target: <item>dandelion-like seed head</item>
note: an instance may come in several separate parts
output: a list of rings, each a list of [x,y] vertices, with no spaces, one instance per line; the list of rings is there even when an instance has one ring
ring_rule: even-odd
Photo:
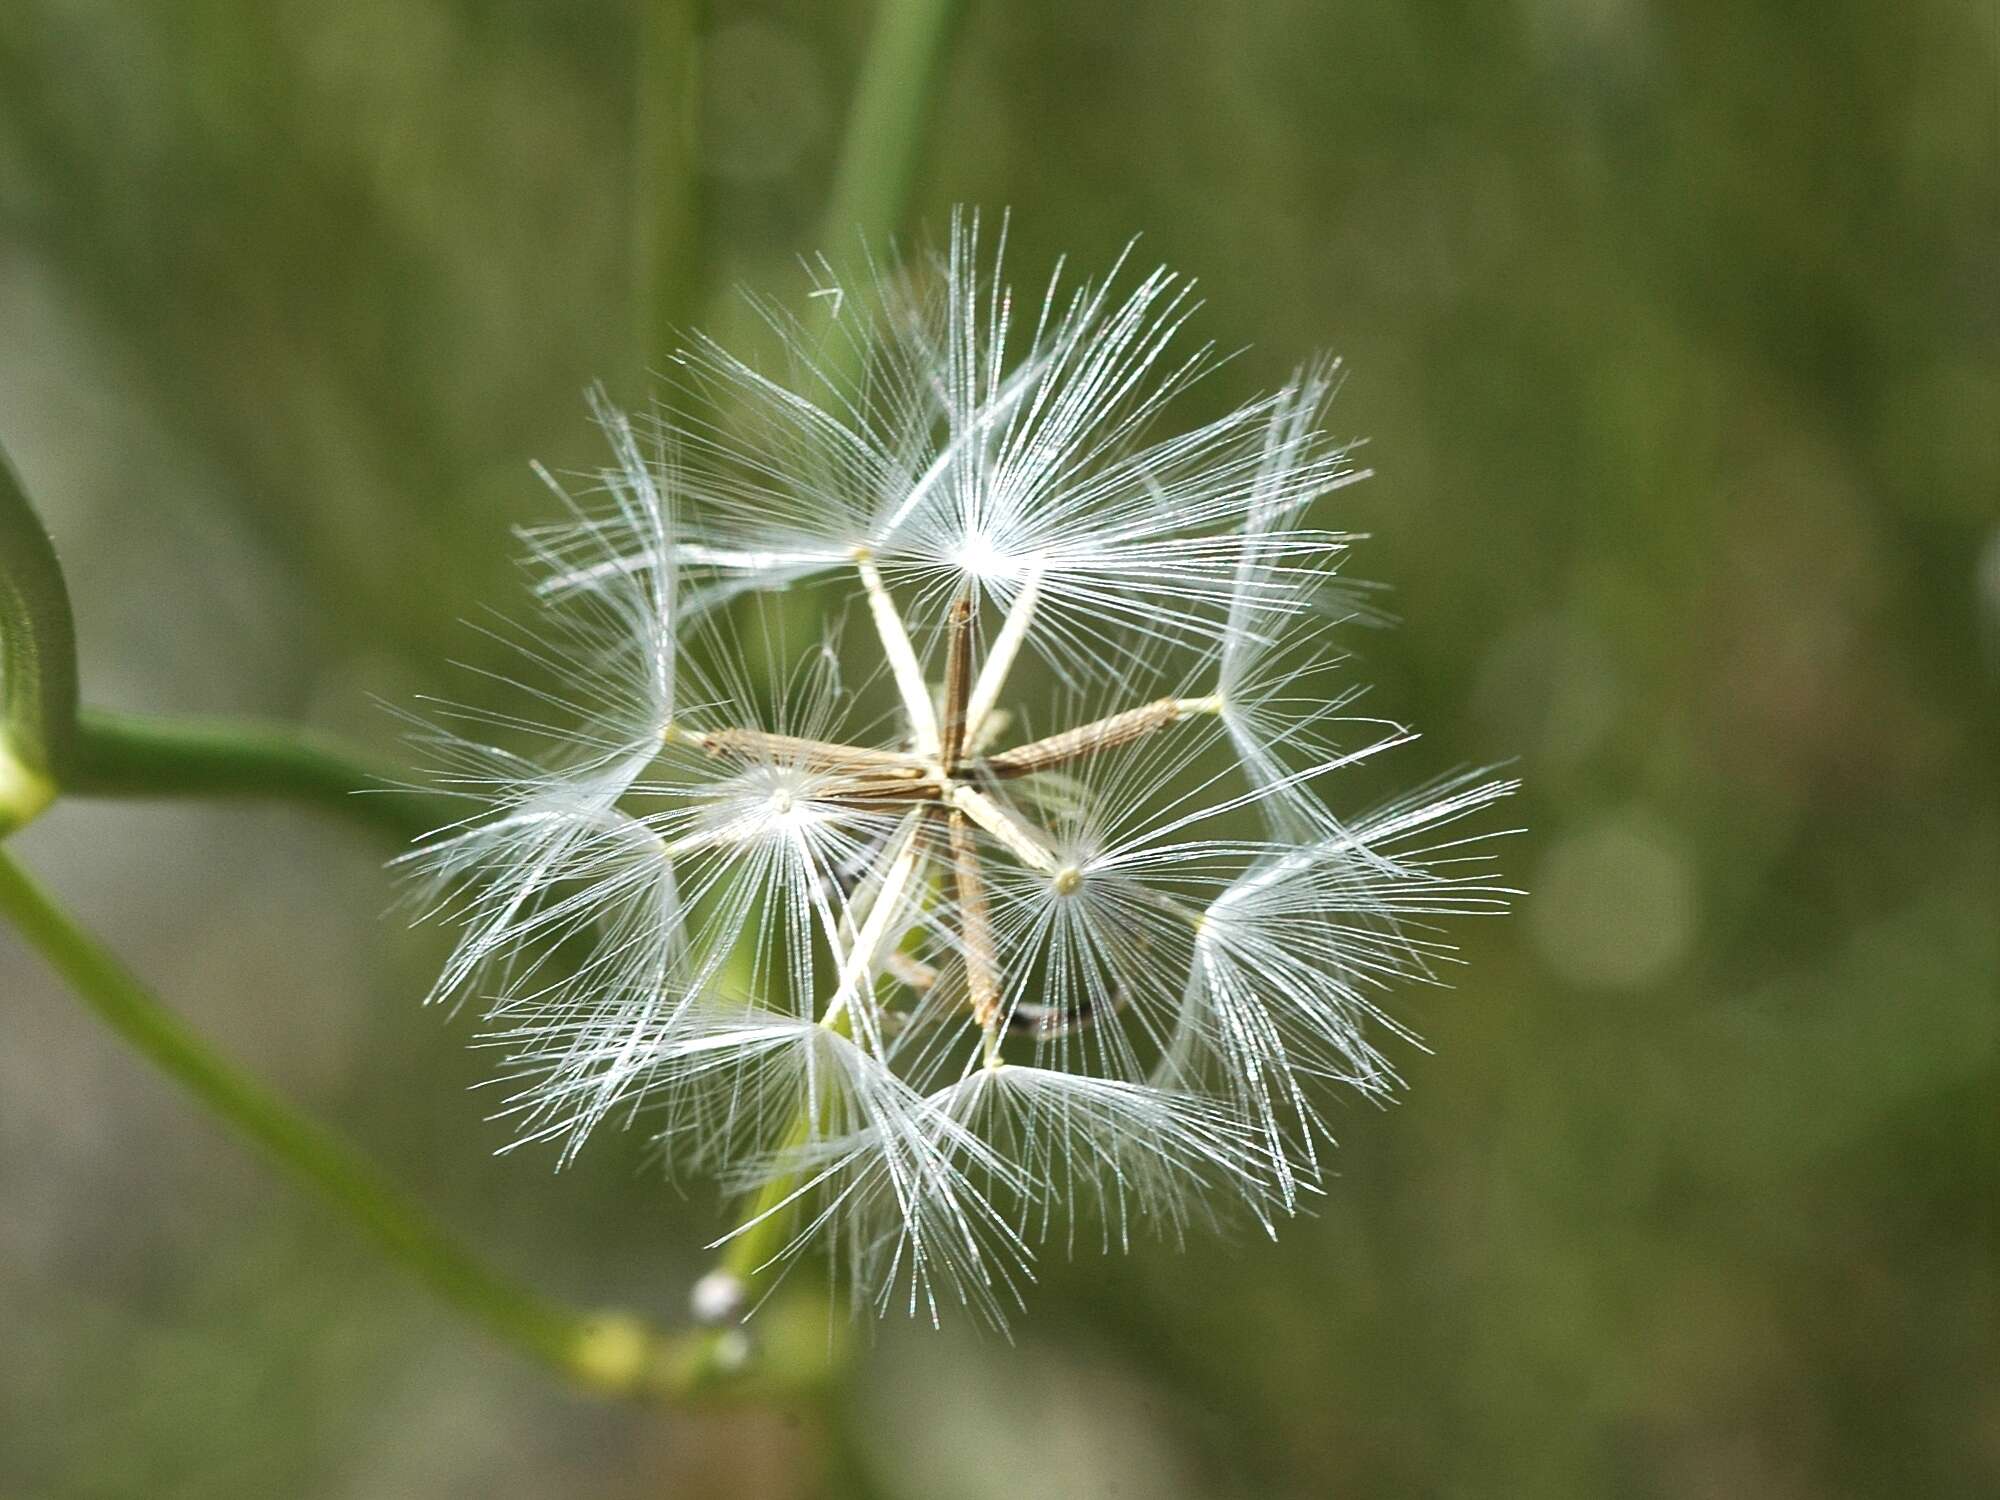
[[[1377,808],[1340,809],[1333,774],[1412,738],[1355,712],[1331,636],[1363,603],[1336,571],[1354,538],[1313,524],[1313,503],[1361,475],[1323,426],[1336,369],[1310,365],[1279,391],[1188,429],[1171,425],[1174,400],[1215,363],[1211,345],[1184,349],[1191,288],[1167,271],[1047,286],[1017,300],[973,215],[960,215],[939,264],[870,273],[832,299],[827,323],[759,304],[783,357],[766,370],[699,338],[675,361],[668,414],[637,425],[596,397],[614,461],[586,484],[555,485],[565,515],[525,534],[539,614],[522,636],[531,712],[442,711],[423,734],[468,815],[406,856],[461,937],[433,995],[479,1009],[523,1140],[556,1139],[567,1154],[604,1122],[645,1120],[675,1169],[710,1171],[756,1204],[741,1232],[770,1235],[776,1259],[823,1247],[866,1303],[937,1315],[947,1301],[1002,1319],[1047,1240],[1125,1245],[1135,1224],[1174,1236],[1236,1204],[1268,1229],[1315,1189],[1329,1088],[1383,1095],[1397,1080],[1379,1045],[1402,1032],[1381,1007],[1396,984],[1433,982],[1453,954],[1435,923],[1505,906],[1470,818],[1514,784],[1463,774]]]

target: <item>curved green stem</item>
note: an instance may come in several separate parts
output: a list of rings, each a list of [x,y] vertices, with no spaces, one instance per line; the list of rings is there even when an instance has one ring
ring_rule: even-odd
[[[908,206],[953,27],[963,10],[961,0],[882,0],[861,69],[841,146],[825,215],[823,241],[828,246],[851,244],[856,235],[877,248],[899,228]]]
[[[67,589],[52,541],[4,450],[0,448],[0,836],[27,822],[47,805],[64,776],[73,752],[78,692],[74,624]]]
[[[98,1017],[203,1106],[297,1179],[319,1191],[365,1234],[442,1298],[515,1348],[583,1384],[613,1394],[670,1398],[692,1395],[705,1378],[705,1334],[663,1334],[627,1314],[582,1315],[512,1281],[474,1256],[400,1193],[377,1168],[340,1137],[291,1109],[222,1059],[41,890],[18,864],[0,852],[0,913],[6,916]]]
[[[449,825],[465,814],[449,798],[405,790],[388,768],[374,765],[330,740],[283,726],[237,721],[152,716],[86,708],[79,723],[73,769],[63,786],[65,794],[116,797],[222,797],[285,800],[314,805],[409,838]]]
[[[726,1241],[713,1273],[733,1279],[748,1294],[756,1276],[781,1255],[789,1239],[796,1206],[792,1201],[799,1193],[804,1178],[796,1171],[776,1174],[744,1199],[739,1229]],[[816,1123],[803,1102],[791,1121],[779,1151],[780,1157],[803,1148],[812,1138]],[[830,1009],[818,1024],[843,1037],[852,1036],[852,1011],[846,1007]]]
[[[788,1240],[792,1216],[785,1202],[796,1193],[801,1183],[797,1174],[781,1174],[764,1183],[757,1192],[746,1199],[742,1211],[743,1229],[726,1243],[715,1269],[748,1286],[758,1272],[779,1254]],[[810,1133],[810,1121],[803,1111],[793,1122],[791,1132],[780,1152],[795,1150],[806,1144]]]

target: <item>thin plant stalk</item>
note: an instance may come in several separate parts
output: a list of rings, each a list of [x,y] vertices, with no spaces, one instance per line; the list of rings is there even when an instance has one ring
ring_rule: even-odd
[[[895,233],[905,216],[955,24],[962,10],[961,0],[882,0],[856,85],[823,222],[823,244],[852,244],[857,235],[865,244],[880,245]],[[780,1177],[744,1203],[742,1227],[724,1246],[716,1273],[745,1284],[776,1257],[788,1238],[796,1180]],[[917,734],[937,734],[926,693],[904,694]],[[900,620],[890,623],[879,605],[874,614],[893,659],[908,649],[906,636],[899,644]],[[791,1137],[803,1141],[812,1125],[803,1115],[794,1124]],[[885,598],[877,583],[870,596]]]
[[[455,821],[461,814],[449,798],[406,790],[389,767],[376,765],[328,738],[277,724],[133,714],[86,708],[79,719],[74,770],[62,789],[65,794],[107,797],[201,797],[282,800],[318,807],[409,840]]]
[[[900,228],[911,196],[954,27],[962,12],[962,0],[882,0],[862,64],[840,149],[823,224],[822,242],[828,246],[852,244],[856,236],[877,247]]]

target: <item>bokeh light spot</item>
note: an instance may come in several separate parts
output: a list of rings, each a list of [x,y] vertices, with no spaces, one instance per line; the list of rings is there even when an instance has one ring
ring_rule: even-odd
[[[1542,959],[1565,981],[1586,988],[1639,989],[1663,979],[1688,951],[1697,927],[1697,896],[1690,862],[1673,832],[1642,811],[1605,816],[1559,839],[1550,851],[1534,884],[1530,907],[1533,936]]]

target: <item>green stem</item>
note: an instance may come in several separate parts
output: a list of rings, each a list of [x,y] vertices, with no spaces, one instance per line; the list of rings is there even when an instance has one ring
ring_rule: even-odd
[[[297,801],[366,822],[408,838],[448,825],[466,815],[450,798],[404,790],[388,767],[376,767],[331,741],[283,726],[236,721],[139,715],[87,708],[81,716],[73,768],[63,787],[66,794],[117,797],[229,797]]]
[[[883,0],[861,69],[829,200],[822,242],[832,246],[858,234],[864,243],[879,246],[898,228],[905,213],[954,24],[963,9],[960,0]],[[788,1174],[766,1183],[745,1201],[740,1222],[748,1226],[726,1244],[715,1270],[748,1285],[759,1270],[777,1255],[790,1236],[793,1212],[783,1204],[798,1188],[798,1177]],[[787,1133],[788,1146],[809,1139],[812,1123],[802,1108]],[[844,1015],[832,1024],[844,1032],[848,1020]]]
[[[963,10],[961,0],[882,0],[858,80],[828,199],[822,239],[827,247],[853,244],[854,236],[879,249],[898,229],[906,212],[954,24]]]
[[[702,268],[700,236],[701,208],[696,146],[699,40],[703,9],[702,0],[639,0],[634,138],[633,240],[635,337],[640,368],[665,359],[681,341],[697,310]]]
[[[744,1199],[739,1224],[743,1227],[726,1243],[714,1271],[732,1278],[748,1289],[759,1272],[778,1256],[790,1237],[795,1206],[785,1201],[797,1193],[803,1179],[797,1171],[776,1175]],[[805,1147],[812,1139],[815,1123],[803,1103],[791,1121],[779,1153],[780,1157]],[[821,1019],[820,1025],[846,1038],[852,1035],[852,1010],[844,1008]]]
[[[74,625],[68,593],[52,541],[5,452],[0,447],[0,836],[25,823],[47,806],[67,770],[74,746],[78,691]]]
[[[741,1223],[748,1226],[726,1244],[715,1269],[748,1286],[758,1272],[780,1252],[789,1237],[792,1213],[781,1206],[799,1188],[798,1174],[785,1174],[772,1178],[746,1199],[741,1212]],[[806,1144],[810,1136],[810,1123],[803,1109],[794,1120],[783,1151],[797,1150]]]
[[[701,1371],[701,1335],[664,1336],[628,1315],[584,1316],[515,1283],[474,1256],[406,1199],[375,1166],[330,1130],[300,1116],[222,1059],[48,897],[16,862],[0,852],[0,914],[6,915],[94,1013],[193,1098],[299,1180],[319,1191],[380,1247],[446,1301],[519,1350],[584,1384],[614,1394],[672,1397],[690,1394]]]

